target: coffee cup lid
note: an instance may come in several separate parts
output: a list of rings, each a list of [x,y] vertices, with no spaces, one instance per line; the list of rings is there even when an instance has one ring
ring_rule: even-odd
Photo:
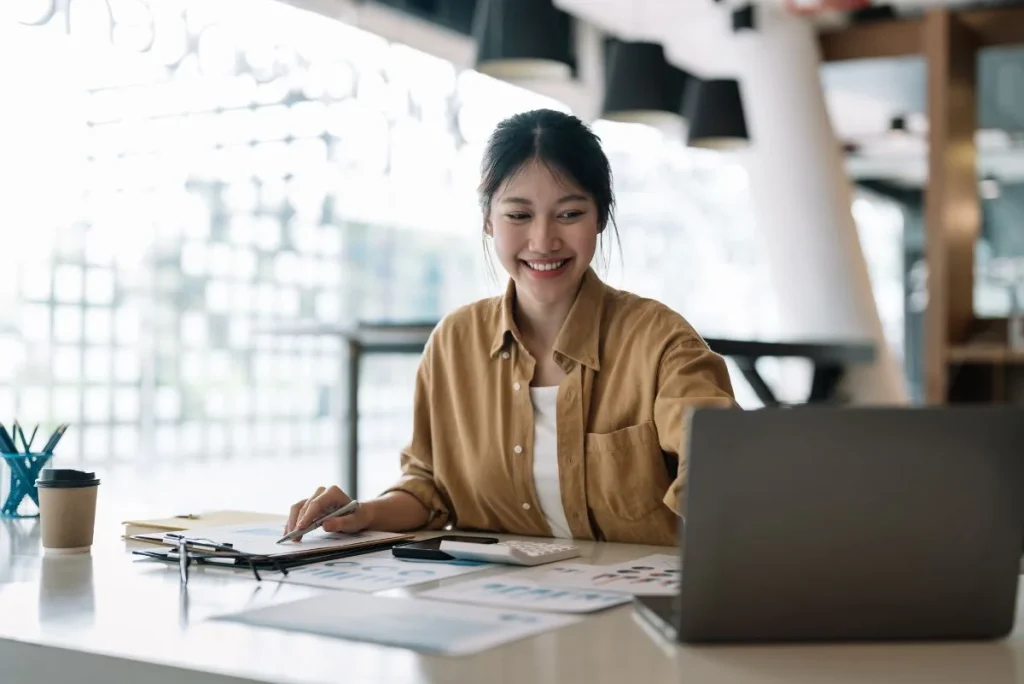
[[[95,473],[70,469],[43,469],[36,481],[37,487],[62,488],[88,487],[98,485],[101,481],[95,477]]]

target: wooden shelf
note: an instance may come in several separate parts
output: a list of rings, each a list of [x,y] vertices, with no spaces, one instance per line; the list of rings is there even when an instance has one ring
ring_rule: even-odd
[[[947,351],[947,360],[951,363],[993,364],[1024,365],[1024,350],[1013,350],[1001,345],[991,344],[969,344],[949,347]]]

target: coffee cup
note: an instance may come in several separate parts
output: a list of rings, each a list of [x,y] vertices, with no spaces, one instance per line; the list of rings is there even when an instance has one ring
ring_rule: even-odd
[[[63,469],[43,469],[35,483],[38,490],[42,544],[47,553],[62,554],[87,553],[93,542],[97,493],[100,482],[93,472]]]

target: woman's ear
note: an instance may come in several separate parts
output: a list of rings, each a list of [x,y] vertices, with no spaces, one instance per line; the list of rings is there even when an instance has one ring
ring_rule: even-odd
[[[484,219],[483,226],[483,230],[484,234],[490,237],[493,237],[493,227],[491,221],[489,217]]]

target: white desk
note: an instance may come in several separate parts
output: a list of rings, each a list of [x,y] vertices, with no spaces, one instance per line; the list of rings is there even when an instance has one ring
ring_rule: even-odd
[[[670,647],[649,634],[627,606],[595,615],[579,624],[465,658],[426,656],[402,650],[208,620],[208,616],[311,596],[328,590],[255,581],[248,575],[193,569],[187,591],[181,592],[176,567],[134,559],[117,539],[98,539],[91,556],[57,558],[41,556],[36,523],[0,521],[0,680],[6,684],[67,681],[82,684],[145,682],[149,684],[222,684],[248,682],[421,684],[442,682],[532,684],[651,684],[665,682],[723,683],[864,684],[1013,684],[1024,679],[1024,621],[1010,639],[1000,642],[905,645],[854,645],[743,647]],[[663,548],[585,543],[583,562],[613,563],[659,551]],[[447,581],[458,582],[481,575],[473,574]],[[410,593],[437,585],[412,588]]]

